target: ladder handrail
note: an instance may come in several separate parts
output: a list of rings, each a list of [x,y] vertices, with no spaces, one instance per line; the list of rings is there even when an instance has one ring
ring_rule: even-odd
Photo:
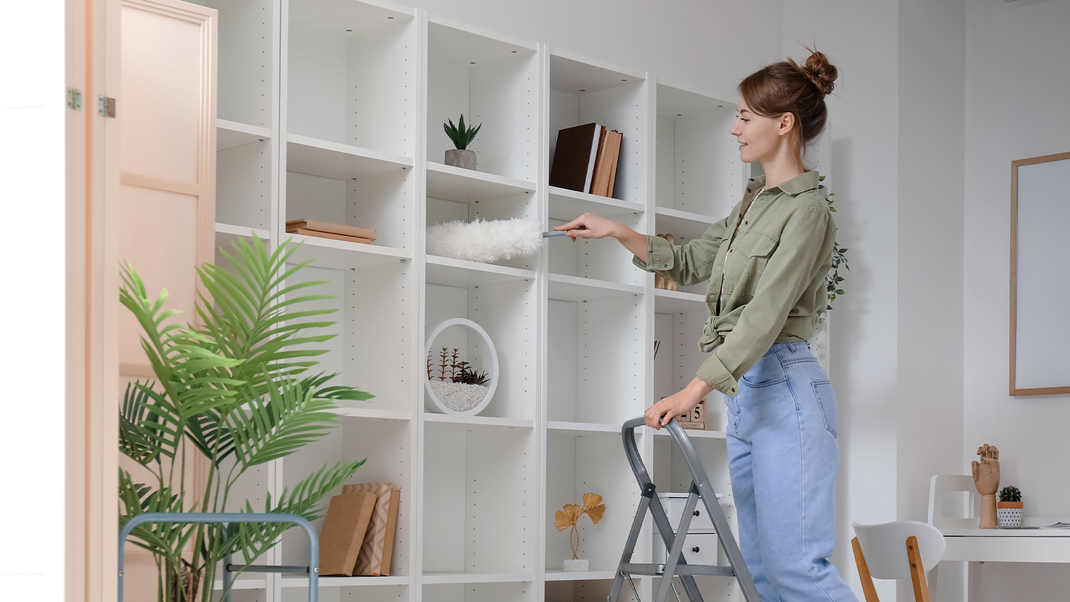
[[[123,588],[125,549],[125,542],[134,528],[145,523],[169,522],[174,523],[290,523],[302,527],[310,538],[310,563],[307,568],[309,577],[309,602],[318,602],[319,550],[318,536],[312,524],[305,518],[295,514],[273,513],[208,513],[186,512],[182,513],[152,512],[137,515],[125,524],[119,535],[118,564],[118,602],[123,602],[124,593]],[[230,587],[232,580],[228,579],[230,563],[229,556],[224,561],[224,576],[225,600],[230,600]],[[275,572],[279,569],[290,569],[294,567],[278,567],[254,566],[258,571]]]

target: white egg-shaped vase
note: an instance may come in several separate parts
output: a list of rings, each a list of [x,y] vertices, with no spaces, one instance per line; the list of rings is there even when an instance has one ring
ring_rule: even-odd
[[[461,318],[452,318],[435,323],[429,326],[424,353],[424,357],[429,357],[433,344],[439,335],[448,328],[456,326],[463,327],[481,338],[486,350],[483,360],[483,370],[490,373],[490,381],[487,392],[481,401],[474,407],[465,411],[460,411],[450,408],[441,400],[432,387],[430,379],[425,380],[425,389],[434,406],[427,408],[449,414],[475,415],[483,411],[490,402],[497,387],[500,372],[498,358],[494,344],[485,330],[476,323],[470,320]]]

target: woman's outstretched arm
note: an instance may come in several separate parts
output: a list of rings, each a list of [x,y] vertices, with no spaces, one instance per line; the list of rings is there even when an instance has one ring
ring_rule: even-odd
[[[606,237],[612,237],[618,240],[626,249],[645,262],[648,260],[648,244],[646,236],[635,231],[620,223],[588,213],[586,213],[566,224],[553,228],[557,231],[568,230],[568,236],[574,241],[578,238],[598,239]]]

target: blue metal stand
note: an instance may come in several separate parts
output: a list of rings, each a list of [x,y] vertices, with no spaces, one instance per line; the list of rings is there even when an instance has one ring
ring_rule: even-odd
[[[309,574],[309,602],[318,602],[318,565],[319,559],[318,536],[312,524],[301,516],[291,514],[251,513],[145,513],[135,517],[126,524],[119,534],[118,579],[118,602],[123,602],[124,550],[126,540],[133,529],[139,525],[145,523],[291,523],[302,527],[310,538],[310,565],[304,566],[232,565],[230,554],[225,558],[223,576],[225,596],[223,602],[230,602],[233,579],[232,573],[243,571],[256,572],[299,573]]]

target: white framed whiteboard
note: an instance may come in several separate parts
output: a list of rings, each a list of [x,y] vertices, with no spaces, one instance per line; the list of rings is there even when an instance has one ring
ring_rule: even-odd
[[[1066,350],[1070,335],[1070,208],[1070,152],[1012,161],[1011,211],[1010,318],[1010,396],[1044,395],[1070,393],[1070,364]]]

